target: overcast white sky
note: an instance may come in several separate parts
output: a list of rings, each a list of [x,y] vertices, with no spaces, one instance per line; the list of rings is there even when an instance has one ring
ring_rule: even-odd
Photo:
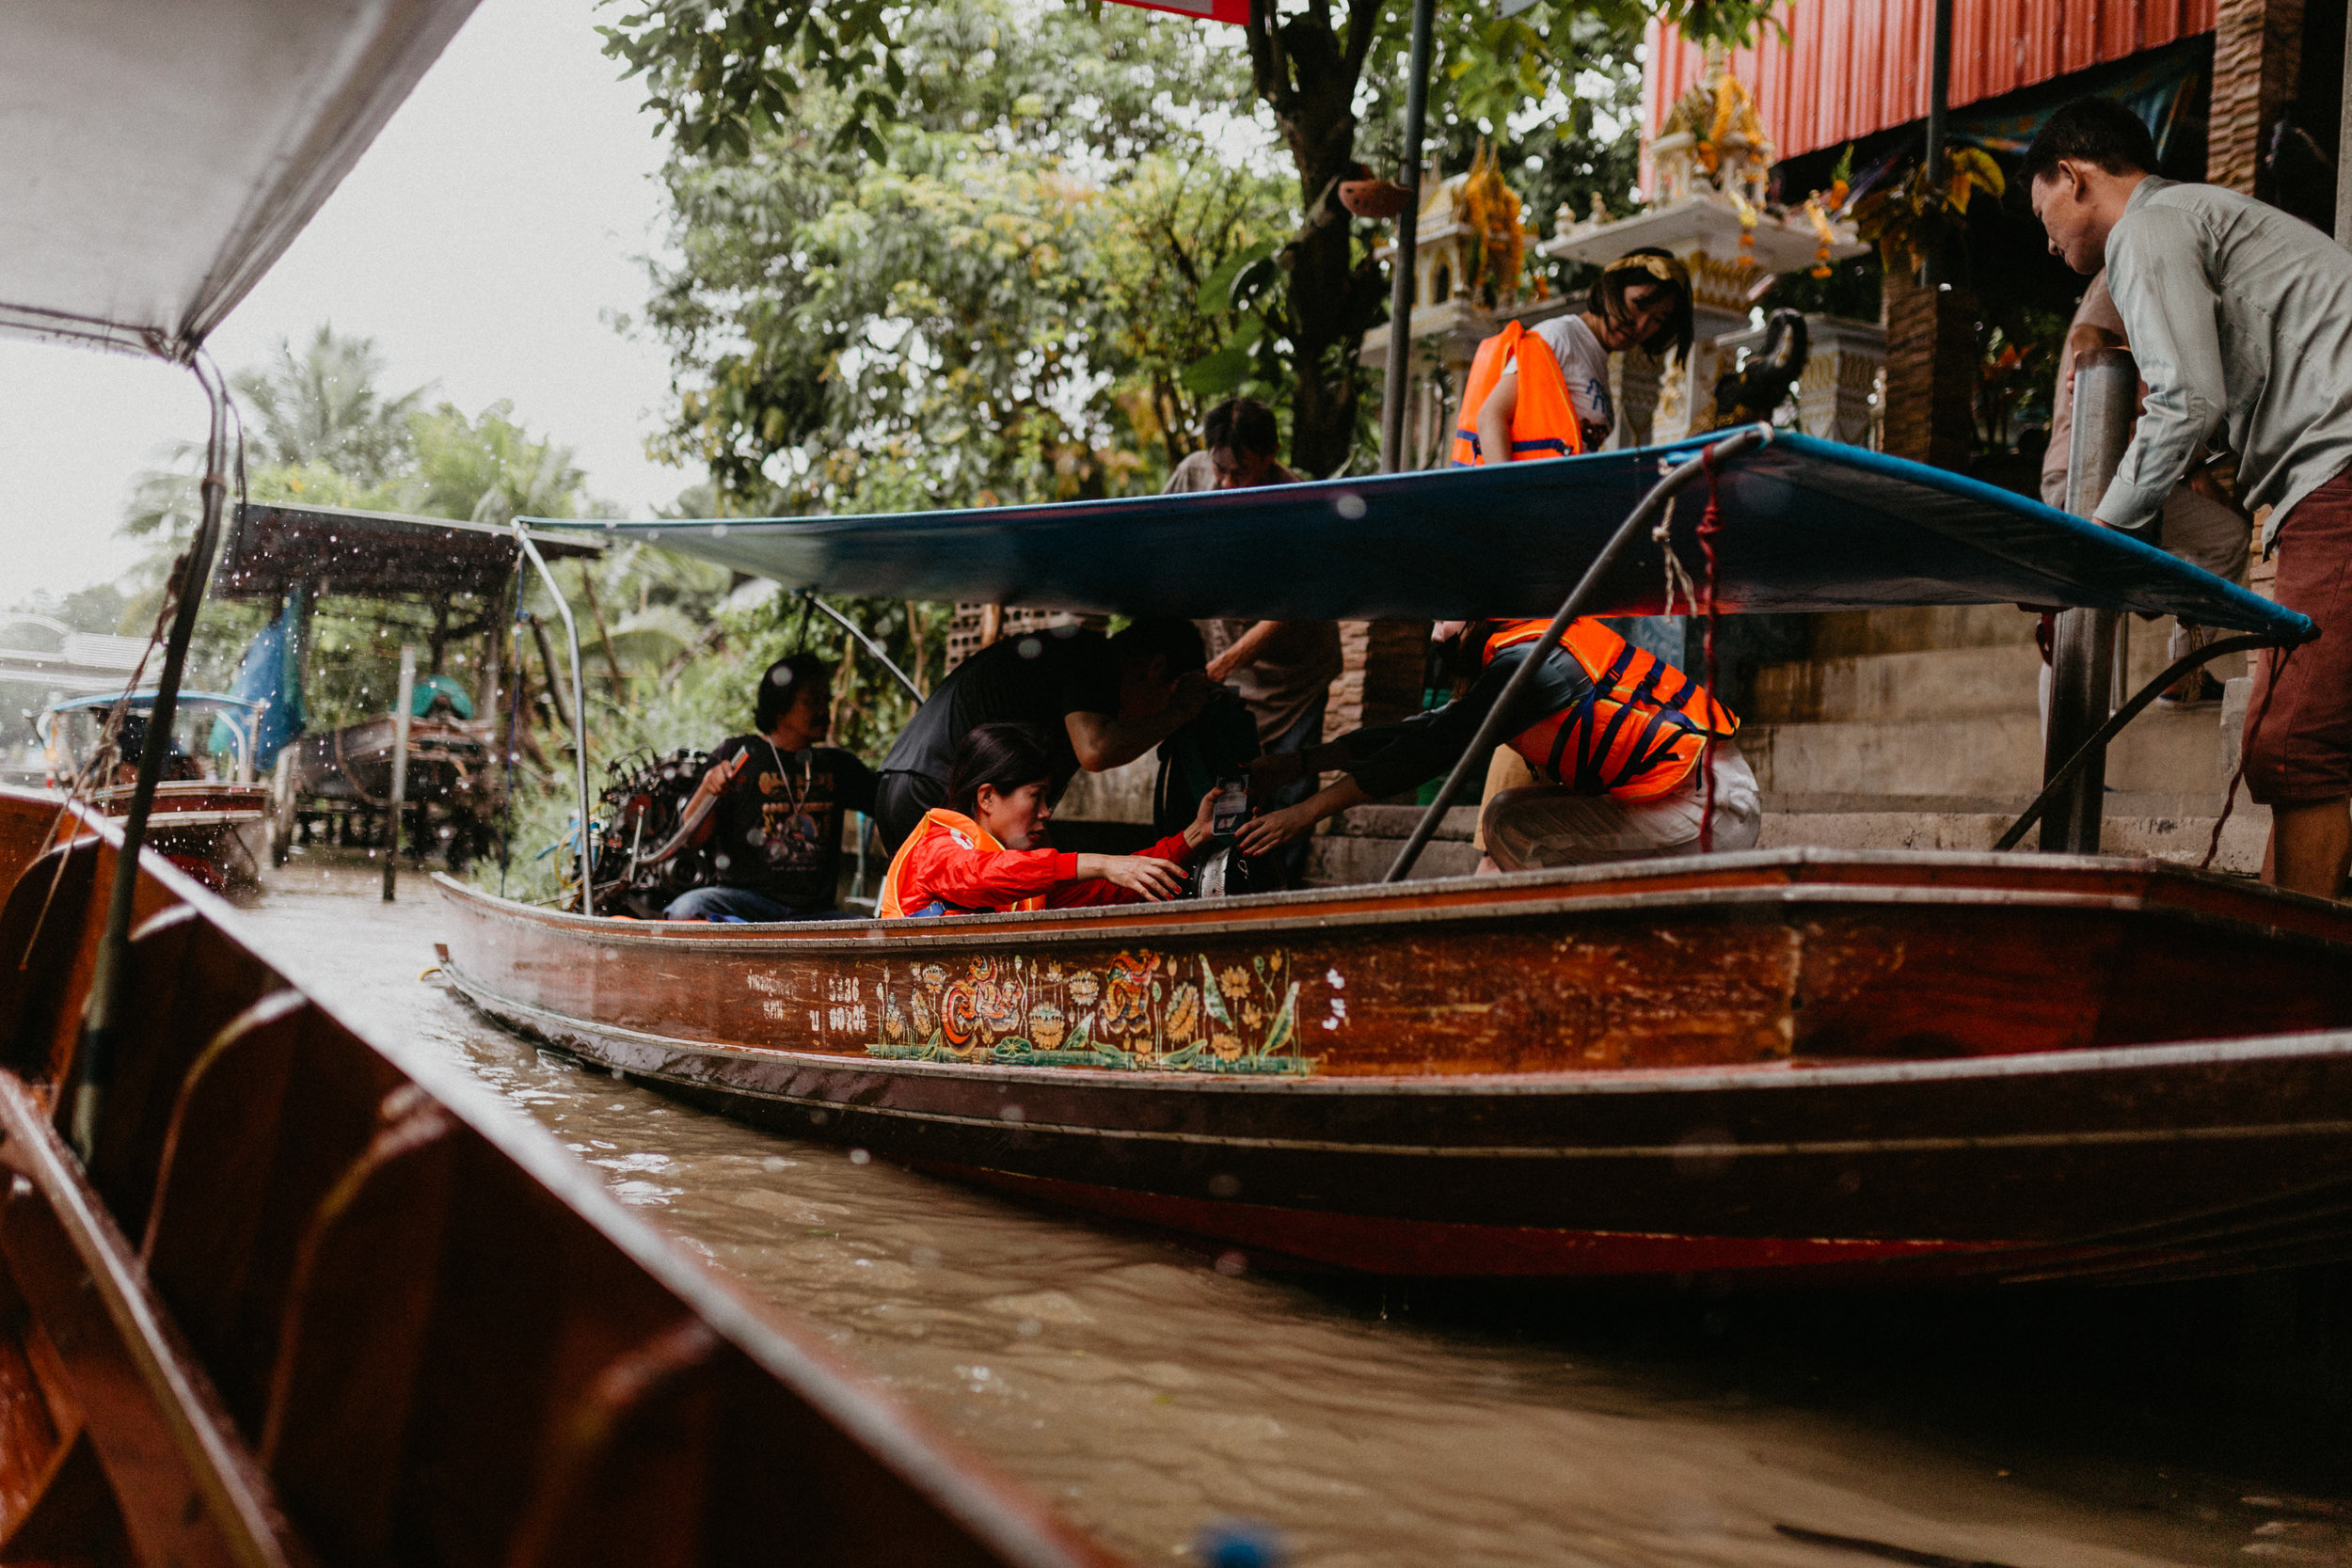
[[[477,11],[316,218],[211,341],[215,356],[228,372],[259,360],[280,336],[302,339],[321,322],[374,339],[389,362],[389,391],[426,384],[470,414],[503,396],[531,429],[575,447],[592,492],[642,514],[701,477],[648,462],[643,445],[666,395],[666,359],[656,346],[621,338],[600,317],[607,310],[635,311],[646,294],[640,257],[655,246],[660,147],[636,107],[643,93],[599,54],[591,0],[483,0]],[[131,481],[167,441],[202,437],[205,407],[190,374],[127,356],[0,341],[0,606],[40,589],[60,593],[119,576],[141,552],[115,535]]]

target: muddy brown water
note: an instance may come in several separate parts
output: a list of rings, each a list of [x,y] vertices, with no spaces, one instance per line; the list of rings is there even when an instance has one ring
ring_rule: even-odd
[[[2010,1567],[2352,1561],[2352,1517],[2312,1498],[2352,1494],[2340,1406],[2310,1400],[2327,1370],[2279,1363],[2323,1279],[2254,1290],[1899,1300],[1857,1297],[1768,1300],[1275,1277],[1152,1236],[1035,1211],[831,1146],[772,1136],[684,1106],[509,1035],[429,978],[440,901],[423,877],[404,876],[397,903],[380,903],[373,870],[294,861],[248,918],[279,965],[355,1022],[441,1048],[605,1176],[611,1189],[750,1298],[819,1328],[853,1364],[1138,1563],[1192,1561],[1201,1527],[1221,1518],[1261,1522],[1300,1568],[1401,1568],[1405,1564],[1857,1565],[1886,1560]]]

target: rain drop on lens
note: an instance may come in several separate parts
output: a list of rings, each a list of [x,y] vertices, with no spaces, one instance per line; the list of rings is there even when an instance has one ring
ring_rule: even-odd
[[[1350,521],[1359,520],[1366,515],[1368,509],[1367,502],[1359,495],[1352,492],[1343,492],[1334,499],[1333,509],[1341,518]]]
[[[858,1165],[865,1165],[870,1162],[871,1157],[868,1151],[862,1148],[853,1148],[850,1151],[849,1158],[851,1164]]]

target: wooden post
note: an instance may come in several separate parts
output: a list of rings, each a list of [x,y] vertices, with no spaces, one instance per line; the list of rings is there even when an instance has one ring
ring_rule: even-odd
[[[404,644],[401,654],[396,705],[394,711],[394,743],[382,891],[383,902],[394,901],[398,856],[400,851],[413,699],[418,654],[414,644]]]
[[[2100,348],[2078,355],[2074,362],[2074,415],[2068,475],[2068,510],[2084,518],[2091,515],[2113,475],[2131,435],[2137,387],[2137,365],[2128,351]],[[2045,744],[2044,783],[2107,721],[2111,708],[2117,614],[2113,611],[2075,609],[2058,614],[2054,641],[2051,703]],[[2090,854],[2099,850],[2105,787],[2104,752],[2091,758],[2042,818],[2041,847],[2044,851]]]

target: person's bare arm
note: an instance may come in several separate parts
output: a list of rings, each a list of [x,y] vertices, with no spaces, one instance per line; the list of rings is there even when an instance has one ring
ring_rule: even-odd
[[[1518,390],[1518,378],[1515,370],[1504,372],[1482,405],[1477,416],[1476,428],[1483,462],[1511,462],[1510,428],[1516,412]]]
[[[1279,621],[1259,621],[1208,665],[1204,673],[1211,682],[1221,684],[1237,670],[1255,662],[1260,651],[1286,624]]]
[[[1351,774],[1301,802],[1260,816],[1246,824],[1236,835],[1237,845],[1247,856],[1261,856],[1311,830],[1316,822],[1370,800]]]
[[[1216,686],[1198,671],[1181,678],[1169,705],[1155,715],[1125,721],[1102,714],[1080,711],[1065,715],[1066,730],[1080,766],[1089,772],[1103,772],[1137,759],[1200,713]]]
[[[740,752],[728,763],[707,769],[681,813],[681,822],[686,825],[672,846],[669,853],[700,847],[707,841],[716,828],[716,813],[710,809],[725,787],[750,761],[752,753],[748,750]]]

